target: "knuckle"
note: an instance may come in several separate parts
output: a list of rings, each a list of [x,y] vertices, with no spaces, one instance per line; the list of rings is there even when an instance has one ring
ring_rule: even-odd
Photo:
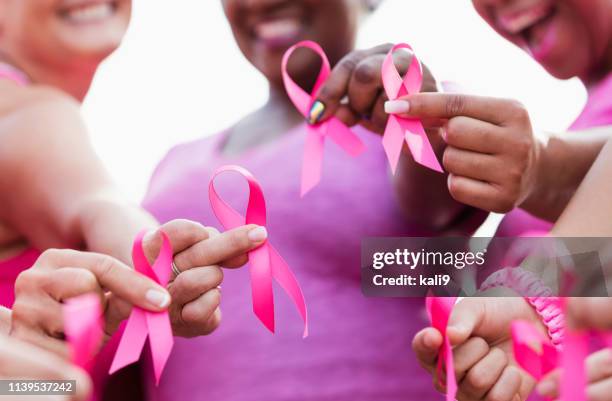
[[[56,259],[60,256],[62,251],[60,249],[52,248],[51,248],[46,250],[39,256],[38,261],[39,262],[43,264],[46,264]]]
[[[466,97],[460,94],[454,94],[449,96],[445,105],[447,115],[461,115],[464,111],[466,107],[466,103],[467,101]]]
[[[354,71],[354,76],[356,81],[362,84],[368,84],[372,83],[376,81],[377,73],[379,69],[374,61],[370,59],[362,62],[357,65]]]
[[[104,282],[115,274],[116,265],[112,257],[106,255],[98,254],[97,259],[95,262],[95,268],[97,272],[98,282]]]
[[[250,245],[250,242],[247,237],[246,232],[238,231],[232,233],[229,237],[229,245],[230,245],[232,249],[242,250],[243,249],[248,249]]]
[[[482,390],[487,388],[488,382],[486,372],[477,365],[468,371],[467,376],[466,374],[465,380],[469,385],[472,388],[476,390]]]
[[[529,121],[529,114],[525,106],[520,102],[516,100],[511,100],[510,103],[510,108],[512,117],[518,121],[522,122],[527,121]]]
[[[506,401],[506,397],[501,393],[492,389],[487,395],[485,399],[487,401]]]
[[[25,293],[42,286],[47,280],[47,274],[41,271],[34,269],[28,269],[19,274],[15,282],[14,288],[16,296]]]
[[[211,284],[215,286],[217,286],[221,284],[223,280],[224,276],[223,270],[220,267],[216,266],[211,266],[209,271]]]

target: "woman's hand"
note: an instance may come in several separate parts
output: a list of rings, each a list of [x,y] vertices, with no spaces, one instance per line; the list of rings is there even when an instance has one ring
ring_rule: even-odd
[[[16,299],[13,308],[11,322],[11,335],[67,357],[67,349],[63,340],[64,336],[62,301],[86,293],[95,293],[99,295],[104,313],[104,329],[107,339],[112,335],[119,325],[128,315],[133,304],[151,311],[159,311],[167,309],[171,300],[167,290],[115,259],[106,255],[68,250],[58,250],[52,249],[44,252],[32,267],[19,275],[15,285]]]
[[[608,401],[612,400],[612,350],[608,349],[604,349],[591,354],[586,361],[586,378],[588,383],[586,393],[588,401]],[[559,388],[560,370],[554,370],[538,384],[537,389],[538,393],[550,399],[556,399],[559,395]]]
[[[516,319],[521,319],[536,322],[541,330],[545,331],[536,314],[522,297],[491,298],[477,297],[463,299],[456,305],[450,317],[447,332],[452,345],[458,389],[457,400],[462,401],[494,400],[499,401],[524,401],[535,386],[534,379],[516,366],[513,360],[510,327],[511,322]],[[432,327],[420,331],[413,339],[413,349],[421,365],[433,375],[434,385],[441,393],[446,390],[439,385],[440,380],[436,375],[436,367],[439,349],[442,343],[442,334]]]
[[[370,49],[353,51],[340,60],[333,69],[326,82],[320,89],[308,119],[311,124],[324,120],[334,115],[349,126],[360,124],[373,132],[383,134],[388,117],[383,106],[388,99],[383,88],[381,72],[382,65],[387,54],[394,45],[384,44]],[[413,56],[408,51],[396,51],[393,56],[395,65],[399,73],[403,74],[408,70]],[[429,70],[424,65],[422,92],[436,92],[436,82]]]
[[[404,117],[436,119],[446,121],[444,128],[446,146],[443,156],[444,169],[449,173],[448,186],[451,195],[459,202],[492,212],[505,213],[522,204],[530,195],[538,174],[537,168],[541,145],[534,136],[528,112],[521,104],[513,100],[483,97],[459,94],[421,93],[387,103],[387,108],[399,113]]]
[[[209,334],[219,325],[221,317],[220,305],[221,297],[220,285],[223,279],[223,273],[221,267],[232,268],[240,267],[248,261],[247,252],[263,244],[267,237],[266,228],[255,225],[247,225],[220,233],[216,229],[188,220],[174,220],[159,227],[168,235],[173,248],[174,263],[180,274],[174,276],[167,288],[172,298],[169,310],[175,335],[189,337]],[[144,239],[144,246],[148,257],[153,258],[157,255],[161,241],[160,236],[153,233]]]
[[[31,345],[0,334],[0,380],[41,380],[45,381],[58,380],[76,380],[75,390],[76,394],[72,400],[86,400],[91,390],[91,383],[87,374],[58,356]],[[31,398],[24,396],[16,397],[21,400],[41,400],[54,401],[69,400],[68,396],[42,396],[38,395]]]

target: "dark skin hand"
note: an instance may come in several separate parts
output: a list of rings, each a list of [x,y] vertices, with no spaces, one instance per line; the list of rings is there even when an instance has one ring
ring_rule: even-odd
[[[325,119],[334,114],[351,126],[360,124],[374,132],[382,134],[387,118],[384,109],[385,96],[382,91],[380,67],[390,45],[379,46],[363,51],[353,51],[354,43],[360,18],[368,11],[361,0],[304,0],[300,1],[260,0],[246,3],[235,0],[223,0],[224,9],[238,44],[245,56],[268,79],[270,87],[268,103],[234,125],[224,145],[223,152],[234,155],[266,142],[272,141],[304,121],[304,117],[297,111],[287,96],[282,81],[280,68],[282,56],[289,46],[301,40],[312,40],[320,44],[334,67],[328,80],[319,93],[319,98],[326,106],[326,111],[318,120]],[[446,176],[417,165],[405,146],[396,174],[393,178],[399,205],[408,221],[427,230],[439,232],[449,229],[461,217],[474,212],[474,210],[454,200],[448,193]],[[299,34],[283,45],[271,45],[255,35],[259,21],[286,17],[296,18],[301,24]],[[312,88],[320,67],[319,57],[307,49],[298,49],[289,62],[289,74],[302,87],[308,91]],[[434,123],[429,131],[432,145],[440,154],[444,144]],[[410,55],[399,52],[396,58],[398,70],[403,73],[409,64]],[[429,71],[425,69],[424,91],[436,91],[436,83]],[[459,227],[465,231],[472,231],[483,219],[479,219],[472,227]],[[347,106],[339,103],[345,96],[348,100]]]

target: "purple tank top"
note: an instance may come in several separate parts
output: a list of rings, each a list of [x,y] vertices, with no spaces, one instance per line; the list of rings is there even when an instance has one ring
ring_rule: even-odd
[[[293,269],[302,286],[309,307],[310,335],[305,341],[301,337],[302,323],[293,306],[283,292],[275,291],[277,333],[273,336],[261,325],[252,312],[249,277],[246,269],[225,271],[222,306],[223,320],[219,328],[209,336],[190,339],[178,338],[159,387],[149,386],[150,399],[164,401],[330,400],[339,401],[417,399],[423,401],[442,399],[433,389],[430,376],[419,366],[411,349],[411,339],[417,331],[428,324],[422,299],[393,299],[365,298],[360,289],[360,242],[367,236],[414,236],[431,234],[405,223],[397,206],[380,137],[360,128],[355,129],[369,150],[354,160],[331,142],[326,142],[322,183],[303,199],[299,197],[300,173],[305,132],[303,124],[275,141],[260,146],[239,157],[224,157],[219,151],[225,138],[223,134],[177,146],[171,150],[155,171],[143,205],[162,222],[177,218],[187,218],[220,228],[209,206],[207,186],[214,169],[223,164],[239,164],[250,170],[259,180],[266,196],[270,239]],[[247,190],[246,185],[236,177],[236,181],[220,180],[215,184],[223,198],[242,212]]]
[[[608,125],[612,125],[612,72],[605,79],[589,90],[587,103],[581,113],[571,126],[569,130],[579,130]],[[524,210],[517,208],[506,215],[502,221],[495,235],[504,237],[519,236],[529,231],[549,231],[552,227],[551,223],[533,216]]]

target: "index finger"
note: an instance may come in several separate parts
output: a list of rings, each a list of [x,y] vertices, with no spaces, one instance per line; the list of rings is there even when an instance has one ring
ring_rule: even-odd
[[[167,290],[149,278],[135,271],[115,258],[103,254],[67,250],[51,250],[45,251],[34,265],[38,267],[56,269],[64,267],[77,267],[86,269],[93,273],[100,285],[126,301],[143,308],[156,311],[165,309],[170,303],[171,299]]]
[[[426,92],[400,97],[394,102],[408,110],[399,114],[401,117],[447,119],[459,116],[465,116],[489,122],[498,125],[503,125],[507,120],[513,108],[508,106],[517,104],[514,101],[505,99],[462,94],[446,93],[424,93]],[[400,102],[407,102],[406,104],[400,105]],[[403,109],[398,106],[397,109]]]
[[[238,267],[247,262],[246,253],[252,250],[263,244],[267,237],[267,232],[265,227],[251,224],[228,230],[196,244],[175,256],[175,265],[179,271],[187,270],[192,268],[213,265],[222,265],[225,267]]]
[[[325,83],[321,86],[307,118],[310,124],[315,124],[328,118],[335,114],[341,104],[342,99],[347,95],[350,81],[357,65],[368,56],[379,53],[384,54],[392,47],[389,43],[366,50],[360,50],[351,52],[340,60],[334,67]]]

